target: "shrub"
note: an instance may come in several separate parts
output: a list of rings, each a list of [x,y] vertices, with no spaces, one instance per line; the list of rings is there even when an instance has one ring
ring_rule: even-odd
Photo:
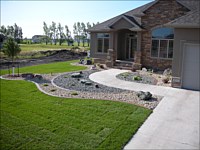
[[[72,92],[71,95],[78,95],[78,93],[76,92]]]
[[[163,83],[168,83],[170,79],[169,77],[165,77],[162,79]]]
[[[51,89],[50,92],[55,92],[57,90],[55,89]]]
[[[43,84],[43,86],[48,86],[48,84]]]
[[[137,81],[141,81],[142,79],[143,78],[139,76],[135,76],[134,75],[133,80]]]

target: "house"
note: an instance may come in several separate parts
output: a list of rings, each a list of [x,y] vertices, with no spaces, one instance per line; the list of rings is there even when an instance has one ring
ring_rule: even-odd
[[[104,62],[110,67],[114,67],[121,63],[131,67],[134,70],[144,67],[162,70],[168,68],[172,68],[172,87],[180,87],[188,89],[200,90],[199,82],[199,53],[200,49],[199,38],[200,29],[199,16],[199,12],[200,0],[156,0],[147,4],[110,19],[89,29],[91,36],[91,57],[93,57],[96,62]]]
[[[41,43],[44,38],[46,38],[46,36],[44,35],[34,35],[32,38],[32,43]]]

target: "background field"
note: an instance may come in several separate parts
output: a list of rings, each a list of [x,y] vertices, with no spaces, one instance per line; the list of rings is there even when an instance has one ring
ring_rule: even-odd
[[[20,49],[21,47],[22,52],[35,51],[48,50],[52,50],[65,49],[69,49],[69,50],[74,47],[78,47],[78,43],[76,42],[75,41],[74,46],[69,46],[65,43],[64,43],[61,45],[60,46],[57,42],[57,45],[52,44],[51,46],[51,44],[47,44],[47,46],[45,43],[37,44],[20,44]],[[88,50],[89,48],[86,42],[84,47],[83,48],[83,43],[80,43],[80,44],[79,48],[81,49]]]

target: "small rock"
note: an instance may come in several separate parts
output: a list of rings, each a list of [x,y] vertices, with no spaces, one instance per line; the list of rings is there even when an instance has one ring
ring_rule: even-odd
[[[96,83],[95,88],[99,88],[99,85],[97,84]]]
[[[84,84],[89,80],[81,79],[83,80],[80,80],[81,83]]]
[[[84,85],[92,85],[92,83],[88,81],[84,83],[86,84]]]
[[[143,73],[144,72],[147,72],[147,69],[146,68],[142,68]]]

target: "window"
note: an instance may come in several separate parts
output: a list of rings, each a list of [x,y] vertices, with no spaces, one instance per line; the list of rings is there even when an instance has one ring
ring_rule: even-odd
[[[100,53],[107,53],[107,52],[109,48],[109,34],[107,33],[98,33],[97,36],[97,40],[98,38],[97,43],[97,52]]]
[[[152,31],[152,42],[151,53],[151,57],[162,58],[172,58],[173,56],[173,45],[174,33],[173,29],[169,28],[158,28],[160,29],[156,29]]]

